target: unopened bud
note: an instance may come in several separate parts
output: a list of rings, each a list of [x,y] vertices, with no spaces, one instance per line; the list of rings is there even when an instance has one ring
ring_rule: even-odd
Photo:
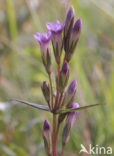
[[[74,8],[70,8],[67,14],[66,20],[65,21],[64,34],[64,45],[65,53],[68,53],[69,51],[69,42],[73,27],[75,18],[75,12]]]
[[[64,38],[66,39],[68,37],[72,30],[74,23],[75,16],[75,12],[74,8],[70,8],[67,14],[67,15],[65,22],[64,33]]]
[[[62,145],[64,146],[68,141],[69,140],[71,131],[75,123],[78,112],[78,111],[74,112],[67,113],[69,114],[67,115],[65,124],[62,135]],[[78,103],[74,103],[71,107],[72,108],[78,108],[79,106],[79,104]]]
[[[77,85],[77,81],[76,80],[72,81],[72,82],[69,86],[66,92],[62,103],[62,108],[65,104],[67,106],[65,107],[70,107],[70,106],[72,103],[73,102],[76,91]]]
[[[44,81],[41,87],[42,91],[46,101],[47,101],[48,104],[50,101],[50,91],[49,86],[46,81]]]
[[[45,120],[44,124],[43,133],[44,144],[46,152],[48,156],[51,156],[52,151],[51,144],[51,134],[50,125],[48,121],[49,120]]]
[[[61,24],[57,19],[56,22],[52,23],[54,24],[47,22],[46,24],[47,28],[51,31],[52,35],[51,40],[52,38],[52,43],[54,51],[55,58],[57,63],[59,64],[60,63],[60,59],[62,52],[63,45],[62,36],[62,32],[64,28],[64,24]]]
[[[66,53],[65,57],[66,55],[66,60],[69,62],[71,59],[75,49],[80,37],[81,29],[82,22],[81,19],[78,19],[74,25],[73,29],[72,30],[71,35],[67,44],[68,45]]]
[[[67,62],[63,65],[61,72],[60,73],[60,92],[62,93],[63,92],[65,87],[66,87],[69,77],[69,66]]]

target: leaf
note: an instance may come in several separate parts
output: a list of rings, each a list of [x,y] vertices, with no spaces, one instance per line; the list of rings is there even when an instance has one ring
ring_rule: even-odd
[[[11,99],[8,101],[15,101],[26,104],[30,106],[35,107],[35,108],[47,111],[51,112],[50,111],[49,109],[48,106],[38,105],[40,104],[31,103],[26,101],[15,99]]]
[[[103,104],[94,104],[92,105],[88,105],[77,108],[72,108],[74,109],[70,108],[72,109],[60,109],[56,111],[57,114],[61,114],[66,113],[78,111],[90,108],[96,106],[105,105]]]

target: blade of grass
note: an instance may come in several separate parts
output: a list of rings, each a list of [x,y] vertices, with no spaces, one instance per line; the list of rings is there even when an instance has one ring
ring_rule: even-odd
[[[9,27],[11,37],[14,41],[15,37],[17,37],[17,31],[18,33],[17,28],[16,19],[16,15],[14,7],[14,3],[13,2],[15,1],[11,0],[6,0],[7,8],[8,17]]]

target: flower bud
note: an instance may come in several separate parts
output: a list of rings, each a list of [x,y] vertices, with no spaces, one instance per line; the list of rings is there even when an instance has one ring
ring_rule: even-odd
[[[69,86],[66,92],[62,103],[62,108],[65,104],[67,106],[65,107],[70,107],[70,106],[72,103],[74,99],[75,93],[76,93],[77,81],[76,80],[72,81],[72,82]]]
[[[81,27],[82,23],[81,19],[78,19],[74,25],[73,29],[72,30],[71,35],[67,44],[68,46],[66,51],[66,55],[64,56],[66,56],[66,60],[69,62],[71,59],[77,44],[80,37]]]
[[[48,156],[51,156],[52,151],[51,144],[51,134],[50,125],[48,121],[49,120],[45,120],[44,124],[43,133],[44,144],[46,152]]]
[[[43,63],[47,72],[50,73],[51,71],[51,59],[50,48],[49,44],[51,37],[51,32],[45,33],[39,33],[37,32],[34,36],[35,39],[39,42],[40,46],[40,48],[42,56]]]
[[[57,63],[59,64],[60,63],[60,59],[62,52],[63,45],[62,38],[62,32],[64,28],[64,24],[61,24],[57,19],[56,22],[52,23],[54,24],[47,22],[46,25],[48,29],[49,30],[50,30],[52,34],[52,38],[50,39],[52,39],[52,43],[55,57]]]
[[[64,33],[64,37],[65,39],[68,38],[68,37],[72,31],[72,30],[74,23],[75,16],[75,12],[74,8],[70,8],[67,14],[67,16],[65,22]]]
[[[42,91],[46,101],[47,101],[48,104],[50,101],[50,91],[49,86],[46,81],[44,81],[41,87]]]
[[[65,87],[66,87],[69,77],[69,66],[67,62],[63,65],[61,72],[60,73],[60,92],[63,93]]]
[[[62,145],[64,146],[68,141],[70,137],[70,134],[76,120],[76,119],[78,112],[77,110],[76,112],[72,112],[68,113],[68,116],[67,114],[65,125],[63,130],[62,139]],[[79,106],[79,104],[77,103],[73,103],[75,104],[72,104],[71,108],[78,108]]]
[[[67,14],[67,16],[65,21],[64,34],[64,45],[65,53],[68,53],[69,51],[68,52],[69,48],[69,42],[73,27],[75,18],[75,12],[74,8],[70,8]]]

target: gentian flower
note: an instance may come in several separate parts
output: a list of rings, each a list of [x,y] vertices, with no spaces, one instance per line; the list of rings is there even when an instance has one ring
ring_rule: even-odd
[[[68,113],[68,116],[67,114],[65,125],[63,130],[62,139],[62,145],[64,146],[68,141],[69,140],[71,131],[75,123],[76,119],[77,116],[79,111],[75,111],[77,112],[72,112]],[[71,107],[72,108],[78,108],[79,106],[79,104],[77,103],[73,103]]]
[[[82,22],[81,19],[78,19],[75,23],[71,33],[71,36],[69,38],[68,49],[67,47],[66,54],[66,60],[69,62],[71,59],[77,44],[80,37],[81,29]]]
[[[67,62],[63,65],[61,72],[60,73],[60,92],[62,93],[63,92],[65,87],[66,87],[69,77],[69,66]]]
[[[67,14],[65,22],[64,31],[64,48],[67,53],[68,50],[68,45],[70,37],[74,24],[75,16],[75,12],[74,8],[70,8]]]
[[[76,91],[77,85],[77,81],[76,80],[72,81],[72,82],[69,86],[65,94],[62,104],[62,106],[66,105],[66,107],[70,107],[74,99],[74,98]]]
[[[51,37],[52,41],[52,43],[54,51],[55,58],[58,64],[60,63],[60,59],[62,51],[63,44],[62,37],[62,32],[64,28],[64,24],[61,24],[57,19],[56,22],[52,23],[54,24],[47,22],[46,25],[49,31],[51,31],[52,35],[52,39]]]
[[[50,156],[52,152],[51,145],[51,135],[50,124],[47,119],[46,121],[45,119],[43,130],[43,136],[44,142],[46,153]]]
[[[35,39],[39,42],[42,55],[42,57],[43,63],[45,67],[47,72],[50,73],[51,71],[51,61],[50,48],[49,44],[51,37],[51,32],[50,31],[47,33],[39,33],[37,32],[34,36]]]
[[[71,7],[68,12],[66,17],[64,31],[64,38],[68,37],[72,30],[74,24],[75,16],[75,12],[74,8]]]

